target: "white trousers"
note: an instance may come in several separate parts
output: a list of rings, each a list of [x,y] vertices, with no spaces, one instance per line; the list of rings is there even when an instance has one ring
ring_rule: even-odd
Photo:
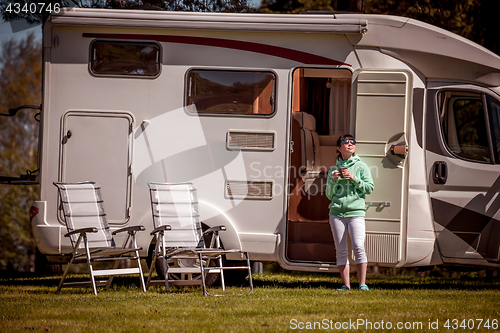
[[[364,245],[366,232],[365,225],[365,221],[364,217],[359,217],[341,218],[330,214],[329,219],[336,249],[336,253],[337,265],[344,265],[348,264],[348,252],[347,237],[350,237],[352,247],[355,257],[355,264],[367,263],[367,258]]]

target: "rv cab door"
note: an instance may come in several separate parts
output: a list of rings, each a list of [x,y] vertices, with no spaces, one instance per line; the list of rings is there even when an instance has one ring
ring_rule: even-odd
[[[369,166],[375,185],[374,191],[365,198],[367,203],[366,220],[366,238],[365,245],[369,262],[383,266],[395,266],[404,264],[406,244],[405,236],[406,216],[406,190],[408,162],[406,158],[406,150],[409,108],[409,98],[411,90],[411,74],[405,71],[359,70],[353,74],[352,90],[352,125],[357,142],[356,153]]]
[[[485,88],[469,85],[453,85],[430,82],[428,88],[426,120],[426,156],[429,193],[438,245],[443,261],[454,264],[487,264],[500,262],[500,161],[499,157],[500,131],[500,99]]]

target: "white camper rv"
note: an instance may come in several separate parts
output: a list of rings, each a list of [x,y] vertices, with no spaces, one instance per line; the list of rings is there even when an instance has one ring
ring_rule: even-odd
[[[370,166],[376,189],[367,197],[366,244],[369,263],[385,267],[411,267],[447,264],[500,267],[500,57],[470,41],[436,27],[409,18],[356,14],[320,14],[284,15],[190,13],[136,10],[68,9],[51,16],[43,27],[43,102],[40,127],[39,165],[40,198],[32,206],[32,226],[38,249],[53,261],[71,251],[60,214],[55,182],[95,181],[100,184],[111,228],[142,224],[148,231],[137,234],[142,256],[147,257],[153,240],[148,182],[192,182],[197,186],[202,224],[206,227],[224,224],[228,230],[221,234],[222,245],[248,251],[253,261],[276,261],[285,269],[311,271],[336,271],[334,245],[328,221],[328,201],[324,193],[326,173],[335,162],[337,137],[347,132],[356,135],[358,155]]]

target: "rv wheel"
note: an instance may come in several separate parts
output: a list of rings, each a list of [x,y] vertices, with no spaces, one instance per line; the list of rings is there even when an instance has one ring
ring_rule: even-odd
[[[62,272],[62,264],[58,263],[52,263],[47,259],[46,255],[42,254],[36,247],[35,260],[35,273],[40,275],[55,274],[61,274]]]
[[[169,266],[169,268],[180,267],[199,267],[199,260],[195,259],[177,259],[175,260],[168,260],[167,263]],[[201,274],[183,274],[174,273],[168,274],[170,280],[201,280]],[[155,269],[160,280],[161,279],[165,279],[164,274],[165,268],[163,259],[157,258],[155,264]],[[220,274],[216,273],[208,273],[205,279],[206,286],[209,287],[214,285],[220,278]],[[155,244],[151,244],[148,252],[148,256],[146,260],[148,267],[150,267],[152,259],[154,248],[155,250]],[[216,265],[215,261],[211,261],[209,265],[214,266]],[[203,230],[205,230],[209,227],[203,226]],[[210,240],[206,239],[204,240],[207,242]]]
[[[248,271],[246,270],[227,270],[224,274],[225,282],[227,286],[244,286],[248,285],[248,281],[246,280],[248,276]],[[226,261],[224,265],[227,266],[246,266],[246,261]]]
[[[189,259],[178,259],[176,260],[168,260],[167,263],[169,266],[169,268],[180,267],[199,267],[199,260]],[[201,274],[190,274],[168,273],[169,280],[201,280]],[[206,286],[209,287],[214,285],[220,278],[220,274],[214,273],[208,273],[205,279]],[[160,279],[164,279],[164,263],[163,259],[157,259],[155,265],[156,271]],[[211,261],[209,266],[215,266],[215,262]]]

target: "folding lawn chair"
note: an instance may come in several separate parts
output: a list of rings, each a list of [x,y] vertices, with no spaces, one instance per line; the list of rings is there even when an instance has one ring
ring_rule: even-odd
[[[64,236],[70,238],[73,249],[67,266],[60,281],[57,291],[59,293],[62,287],[78,287],[92,285],[95,296],[97,293],[96,285],[106,285],[107,290],[110,286],[115,275],[139,274],[142,290],[146,291],[140,260],[139,251],[142,249],[137,247],[135,235],[137,231],[145,230],[144,226],[133,226],[122,228],[113,232],[110,232],[105,213],[99,185],[93,182],[71,183],[54,183],[60,194],[62,210],[68,233]],[[65,282],[71,266],[76,263],[87,263],[90,274],[90,282]],[[91,263],[95,261],[114,261],[114,268],[95,270]],[[122,247],[117,249],[113,236],[121,232],[128,232]],[[124,268],[118,269],[119,261],[129,259],[137,262],[138,268]],[[96,281],[96,276],[109,276],[108,280]]]
[[[248,253],[235,249],[222,249],[218,232],[226,230],[225,226],[211,227],[203,233],[199,219],[196,189],[192,183],[149,183],[152,208],[153,223],[154,229],[151,235],[155,235],[156,243],[146,286],[164,284],[168,292],[170,285],[201,285],[204,295],[208,295],[206,283],[206,273],[220,273],[222,289],[225,290],[224,270],[248,270],[250,289],[250,293],[253,293],[253,286],[250,262]],[[229,253],[238,253],[246,259],[246,265],[236,266],[223,266],[222,257]],[[163,258],[164,279],[151,280],[157,258]],[[177,265],[178,267],[168,266],[179,260],[194,263],[190,265]],[[173,279],[174,274],[191,277],[195,275],[199,279]],[[204,239],[204,235],[211,235],[209,246],[207,248]],[[215,262],[216,266],[210,265],[211,261]]]

